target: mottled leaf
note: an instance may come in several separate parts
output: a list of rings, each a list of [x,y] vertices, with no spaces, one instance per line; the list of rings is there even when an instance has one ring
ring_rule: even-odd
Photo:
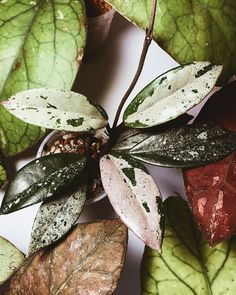
[[[209,62],[196,62],[178,67],[158,77],[143,89],[130,103],[124,113],[124,121],[125,125],[134,128],[145,128],[154,126],[172,120],[185,113],[190,109],[199,103],[200,103],[213,88],[221,72],[222,68],[223,67],[210,64]]]
[[[86,192],[85,188],[81,187],[75,192],[69,195],[67,194],[61,197],[44,202],[40,207],[35,218],[31,234],[31,242],[30,246],[29,255],[34,253],[41,248],[48,246],[55,242],[64,236],[72,227],[77,220],[82,210],[86,200]]]
[[[24,0],[20,1],[12,0],[0,1],[0,99],[5,99],[18,92],[31,88],[46,87],[61,88],[69,91],[71,88],[83,55],[83,50],[85,43],[85,12],[83,0],[73,1],[44,1],[38,0],[32,1]],[[40,128],[26,124],[11,115],[0,105],[0,146],[5,156],[16,154],[27,148],[39,139],[43,133]]]
[[[234,294],[236,287],[235,273],[236,253],[236,239],[234,238],[213,248],[209,247],[207,243],[201,236],[194,222],[187,203],[178,197],[171,197],[164,202],[164,206],[166,219],[165,226],[165,231],[161,254],[146,247],[142,263],[142,295],[178,295],[182,294],[191,295],[219,295],[221,294],[230,295]]]
[[[36,159],[31,162],[18,171],[16,175],[11,182],[5,194],[0,210],[1,214],[9,213],[37,203],[52,197],[62,192],[66,188],[77,180],[81,173],[85,165],[85,158],[78,154],[55,154]]]
[[[214,162],[227,156],[234,151],[236,151],[236,134],[228,130],[209,124],[193,124],[195,125],[190,125],[180,128],[174,128],[165,132],[150,136],[135,146],[130,150],[130,154],[137,159],[157,166],[181,168],[193,167],[205,165],[205,164]]]
[[[236,62],[235,58],[236,50],[236,29],[236,4],[235,0],[214,0],[210,1],[200,0],[183,0],[177,3],[176,0],[158,0],[157,3],[156,19],[154,27],[153,37],[162,48],[166,51],[178,62],[182,64],[194,61],[203,61],[207,60],[217,64],[224,64],[224,70],[222,80],[227,81],[229,77],[236,72]],[[140,0],[120,1],[122,0],[108,0],[109,3],[122,14],[140,27],[146,29],[149,25],[151,14],[152,1]]]
[[[21,266],[24,260],[24,254],[19,250],[11,243],[9,241],[2,237],[0,237],[0,285],[3,283],[12,276],[17,269]]]
[[[153,179],[142,164],[130,156],[116,152],[112,152],[111,154],[103,156],[100,161],[101,175],[103,186],[115,211],[126,225],[145,243],[153,249],[160,250],[160,248],[162,237],[162,202],[159,190]]]
[[[184,179],[189,202],[196,220],[205,237],[212,246],[218,243],[229,239],[232,235],[236,233],[236,183],[235,179],[236,163],[236,151],[223,160],[201,167],[184,171]],[[208,122],[219,125],[236,132],[236,118],[235,114],[236,106],[236,80],[223,88],[214,94],[203,107],[197,120],[199,122]]]
[[[6,183],[8,179],[8,175],[4,161],[3,161],[0,153],[0,188]]]
[[[40,252],[35,256],[29,259],[16,274],[11,281],[9,290],[5,295],[30,295],[35,294],[39,295],[86,294],[112,295],[117,285],[124,262],[127,244],[127,228],[117,219],[112,220],[107,220],[84,224],[77,225],[65,240],[56,245]]]
[[[2,102],[3,106],[13,115],[28,123],[51,129],[74,131],[87,131],[93,129],[98,129],[104,127],[107,123],[107,116],[105,112],[101,107],[90,101],[84,96],[75,92],[59,90],[51,88],[43,88],[41,89],[33,89],[17,93],[7,100]]]

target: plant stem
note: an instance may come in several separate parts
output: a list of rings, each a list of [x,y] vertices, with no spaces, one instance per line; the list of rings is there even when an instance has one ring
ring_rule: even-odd
[[[149,27],[150,28],[146,29],[146,33],[142,51],[139,62],[137,70],[133,79],[128,89],[122,99],[120,103],[113,123],[112,130],[116,128],[121,112],[126,101],[130,95],[134,88],[141,74],[143,68],[147,53],[153,37],[153,29],[155,20],[156,12],[157,0],[153,0],[152,3],[152,8],[150,22]]]

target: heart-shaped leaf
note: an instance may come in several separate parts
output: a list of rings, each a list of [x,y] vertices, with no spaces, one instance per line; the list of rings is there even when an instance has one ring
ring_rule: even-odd
[[[213,63],[224,65],[223,80],[227,81],[229,77],[236,72],[236,62],[235,58],[236,50],[236,32],[234,29],[236,26],[236,4],[235,0],[228,0],[224,1],[218,0],[211,1],[187,0],[182,0],[180,6],[174,1],[158,0],[157,3],[156,19],[154,27],[153,37],[161,47],[171,55],[179,63],[183,64],[197,60],[198,61],[207,60]],[[143,29],[148,28],[151,16],[152,1],[140,0],[139,1],[133,0],[126,1],[114,0],[107,0],[112,6],[127,18]]]
[[[172,120],[185,113],[190,109],[201,102],[213,88],[222,70],[221,66],[212,65],[208,62],[196,62],[178,67],[158,77],[143,89],[132,101],[128,106],[124,113],[124,121],[125,125],[134,128],[145,128],[155,126]]]
[[[166,219],[165,226],[165,231],[161,254],[147,247],[146,248],[142,263],[142,295],[190,294],[201,295],[214,295],[225,294],[227,295],[234,294],[236,287],[235,273],[236,253],[236,239],[234,238],[213,248],[209,247],[204,239],[203,240],[194,222],[190,211],[186,202],[177,197],[170,197],[164,203],[164,207]]]
[[[0,2],[0,99],[5,99],[20,91],[27,89],[39,87],[45,87],[62,88],[66,90],[70,90],[72,85],[82,58],[86,32],[85,23],[85,10],[83,0],[73,1],[43,1],[39,0],[31,1],[25,1],[9,0]],[[11,115],[0,105],[0,146],[5,156],[7,156],[18,153],[25,149],[37,141],[41,137],[43,133],[40,128],[26,124]]]
[[[158,188],[151,176],[142,164],[128,155],[116,152],[112,152],[111,154],[103,156],[100,161],[101,175],[103,186],[115,211],[121,218],[124,223],[146,244],[152,248],[160,251],[160,247],[162,238],[162,222],[163,218],[162,213],[162,202]]]
[[[236,233],[236,183],[235,179],[236,163],[236,154],[235,152],[225,159],[206,166],[193,169],[185,170],[184,175],[185,184],[189,202],[196,220],[201,230],[211,246],[229,239],[232,235]],[[208,122],[219,125],[236,132],[236,115],[235,117],[236,101],[235,97],[236,89],[236,80],[214,94],[203,107],[197,120],[199,122]]]
[[[0,237],[0,285],[3,283],[12,276],[17,269],[21,266],[24,260],[24,254],[19,250],[11,243],[9,241],[2,237]]]
[[[61,192],[75,181],[81,173],[85,165],[85,158],[78,154],[55,154],[36,159],[31,162],[18,171],[9,186],[5,194],[0,210],[1,214],[6,214],[37,203],[52,197]]]
[[[84,96],[75,92],[53,89],[43,88],[41,89],[32,89],[18,93],[2,103],[5,108],[13,115],[28,123],[51,129],[74,131],[87,131],[93,129],[98,129],[107,125],[107,116],[105,112],[101,107],[90,101]]]
[[[0,188],[7,182],[8,176],[6,168],[4,163],[1,158],[1,153],[0,155]]]
[[[195,125],[190,125],[180,128],[175,128],[162,133],[150,136],[135,146],[130,150],[130,154],[137,159],[157,166],[181,168],[194,167],[204,165],[208,163],[214,162],[227,156],[234,151],[236,151],[236,134],[230,131],[213,125],[205,124],[193,124]]]
[[[35,294],[40,295],[73,294],[88,294],[111,295],[116,288],[124,262],[127,244],[127,228],[117,219],[112,220],[107,220],[84,224],[77,225],[65,240],[54,246],[40,252],[25,263],[12,279],[9,290],[5,295],[30,295]]]
[[[31,241],[29,253],[30,255],[34,253],[41,248],[48,246],[55,242],[65,235],[72,227],[77,220],[82,210],[86,200],[86,192],[85,188],[81,187],[75,192],[70,195],[65,195],[61,197],[51,200],[44,202],[40,207],[35,218],[31,234]]]

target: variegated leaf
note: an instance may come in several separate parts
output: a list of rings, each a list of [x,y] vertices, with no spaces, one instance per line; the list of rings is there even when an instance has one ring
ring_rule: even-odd
[[[161,124],[176,118],[201,102],[213,88],[222,70],[222,66],[217,66],[207,62],[193,62],[193,63],[181,66],[171,70],[155,79],[138,94],[128,106],[124,113],[124,121],[125,125],[134,128],[146,128]]]
[[[231,153],[236,150],[236,134],[220,127],[209,124],[192,124],[187,126],[179,128],[174,128],[167,131],[150,136],[135,146],[130,150],[130,154],[135,158],[150,164],[166,167],[182,168],[195,167],[205,165],[214,162],[227,156]]]
[[[115,211],[121,218],[124,223],[146,244],[152,248],[160,251],[160,247],[162,238],[162,223],[163,219],[162,214],[162,202],[159,190],[151,176],[142,164],[130,156],[117,152],[112,152],[111,154],[103,156],[100,161],[101,175],[103,186]]]
[[[43,88],[41,89],[32,89],[18,93],[7,100],[2,102],[2,104],[11,114],[28,123],[51,129],[74,131],[87,131],[93,129],[98,129],[107,125],[107,116],[105,112],[101,107],[90,101],[83,95],[70,91],[66,91],[50,88]]]
[[[141,277],[142,295],[178,295],[182,294],[191,295],[234,295],[236,288],[235,272],[236,254],[236,238],[232,238],[227,242],[222,243],[213,248],[208,245],[201,235],[195,224],[187,203],[178,197],[170,197],[164,203],[164,210],[166,218],[165,225],[165,231],[161,254],[147,247],[146,247],[142,263]]]
[[[79,177],[85,165],[85,158],[78,154],[55,154],[36,159],[31,162],[18,171],[9,186],[5,194],[0,211],[1,214],[7,214],[42,201],[51,198],[61,192],[70,185],[72,185]]]
[[[3,283],[12,276],[17,269],[21,266],[24,260],[24,254],[19,250],[11,243],[9,241],[2,237],[0,237],[0,285]]]
[[[30,246],[29,255],[34,253],[41,248],[48,246],[55,242],[64,236],[72,227],[77,220],[82,210],[86,200],[86,188],[80,187],[77,191],[71,194],[70,195],[66,194],[61,197],[44,202],[40,207],[35,218],[31,234],[31,242]]]

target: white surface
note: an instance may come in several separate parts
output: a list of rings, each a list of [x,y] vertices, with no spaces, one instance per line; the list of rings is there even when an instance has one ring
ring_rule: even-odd
[[[76,90],[102,104],[109,115],[111,124],[120,100],[127,89],[135,73],[142,48],[144,36],[144,32],[132,25],[118,14],[116,14],[113,22],[107,45],[102,56],[89,63],[83,64],[80,70],[77,81]],[[23,251],[26,253],[28,248],[31,228],[38,205],[8,215],[0,216],[0,234],[12,242]],[[132,233],[129,233],[129,241],[128,252],[125,266],[120,283],[115,295],[135,295],[140,294],[140,282],[139,275],[140,263],[144,246]],[[134,97],[146,84],[162,73],[178,65],[153,42],[150,48],[141,77],[130,98]],[[183,185],[180,171],[171,169],[159,168],[149,166],[151,172],[159,186],[164,197],[175,194],[173,192],[183,193]],[[98,218],[113,217],[113,211],[106,198],[98,203],[88,206],[81,216],[80,221],[94,220]],[[17,168],[21,167],[23,163],[36,155],[36,147],[29,151],[13,159],[18,163]],[[11,169],[14,170],[14,164]]]

